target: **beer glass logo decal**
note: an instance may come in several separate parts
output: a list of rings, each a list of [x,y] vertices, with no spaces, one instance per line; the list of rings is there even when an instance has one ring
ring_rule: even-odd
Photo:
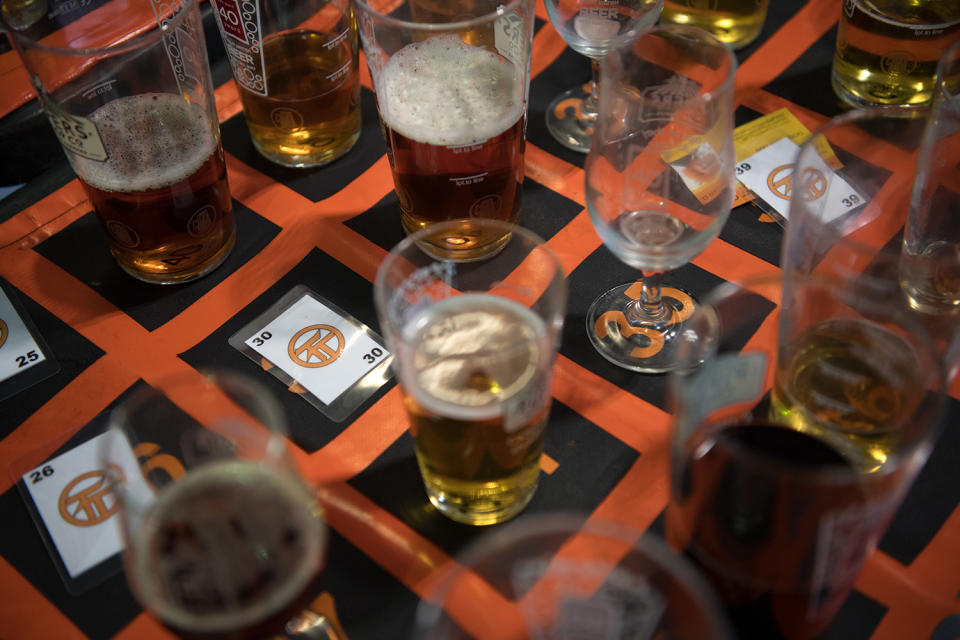
[[[74,153],[88,159],[101,162],[106,160],[108,156],[95,124],[89,119],[67,113],[58,107],[53,99],[51,99],[35,76],[32,81],[42,100],[43,107],[58,139],[65,148]]]
[[[83,527],[92,526],[102,523],[112,516],[118,510],[118,502],[111,486],[108,481],[108,471],[94,470],[80,475],[69,483],[62,491],[58,502],[59,512],[64,521],[72,525]],[[122,475],[122,471],[115,466],[109,472]]]
[[[179,24],[172,28],[170,23],[177,19],[178,4],[170,4],[161,0],[151,0],[151,5],[159,27],[163,33],[163,39],[167,55],[181,92],[188,95],[190,91],[185,86],[194,86],[198,84],[197,80],[188,72],[188,68],[194,68],[197,61],[191,58],[184,60],[184,54],[190,55],[196,49],[196,39],[189,31],[189,24],[185,19],[181,19]],[[181,42],[182,38],[188,42]]]
[[[856,10],[856,0],[843,0],[843,10],[848,17],[852,18]]]
[[[500,196],[496,194],[489,194],[475,201],[469,211],[471,218],[491,218],[496,216],[500,211],[502,204],[502,200]]]
[[[111,220],[106,223],[107,231],[114,240],[120,244],[129,248],[134,248],[140,244],[140,239],[136,231],[126,224],[115,220]]]
[[[672,114],[684,103],[699,92],[699,83],[683,76],[673,75],[663,84],[650,87],[643,91],[645,106],[649,106],[654,113],[658,111]]]
[[[378,85],[380,76],[383,70],[386,66],[389,58],[377,42],[375,34],[375,27],[373,18],[368,12],[360,12],[359,27],[362,40],[364,53],[366,58],[371,75],[374,87]]]
[[[261,42],[261,29],[259,11],[259,4],[257,0],[211,0],[215,9],[213,13],[223,35],[222,39],[227,53],[233,67],[235,80],[248,90],[262,96],[268,95],[263,48]]]
[[[526,50],[524,41],[525,29],[525,21],[518,9],[509,14],[501,16],[496,22],[494,34],[495,38],[495,47],[499,53],[514,64],[519,66],[523,64],[525,60],[524,54]]]
[[[918,64],[918,59],[916,55],[909,51],[900,50],[902,51],[895,51],[885,54],[881,61],[881,70],[892,75],[900,75],[912,73],[916,68]]]
[[[201,238],[207,235],[213,229],[216,219],[216,211],[212,205],[206,205],[195,212],[188,221],[187,228],[188,233],[193,237]]]
[[[288,354],[291,360],[297,365],[310,368],[316,368],[326,366],[336,361],[344,349],[345,341],[342,333],[336,328],[330,325],[318,324],[303,328],[293,336],[288,345]]]
[[[286,131],[294,131],[303,127],[304,119],[302,115],[297,111],[288,107],[278,107],[272,111],[270,115],[272,123],[279,129]]]

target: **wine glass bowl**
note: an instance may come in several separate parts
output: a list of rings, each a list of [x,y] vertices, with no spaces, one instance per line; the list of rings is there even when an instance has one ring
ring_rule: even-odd
[[[550,21],[557,32],[572,49],[591,59],[592,77],[589,83],[569,89],[554,98],[547,109],[546,118],[547,128],[555,139],[569,149],[583,153],[588,152],[597,116],[597,94],[599,62],[618,42],[652,26],[659,16],[664,0],[624,0],[600,4],[583,0],[544,0]]]
[[[642,272],[643,280],[615,286],[592,303],[587,315],[587,333],[600,354],[615,364],[634,371],[657,373],[672,370],[676,365],[673,345],[682,322],[691,315],[696,303],[692,294],[676,286],[660,287],[660,274],[684,265],[703,250],[718,235],[729,214],[734,194],[733,84],[736,62],[729,50],[718,40],[701,29],[672,26],[655,28],[611,51],[603,62],[600,86],[600,115],[586,164],[586,198],[591,220],[601,240],[620,260]]]

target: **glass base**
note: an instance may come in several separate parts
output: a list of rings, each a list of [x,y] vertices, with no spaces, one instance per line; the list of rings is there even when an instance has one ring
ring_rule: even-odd
[[[359,129],[356,134],[347,139],[339,146],[335,148],[325,148],[309,153],[285,153],[279,150],[277,144],[272,147],[263,144],[255,137],[251,135],[251,140],[258,153],[266,159],[278,165],[289,168],[302,169],[308,169],[322,167],[342,157],[354,147],[360,136]]]
[[[631,323],[625,314],[626,306],[639,297],[640,281],[620,285],[609,290],[596,299],[589,308],[586,319],[587,334],[594,347],[605,359],[622,368],[643,373],[664,373],[678,368],[677,338],[685,321],[691,316],[698,303],[692,294],[681,289],[665,286],[661,289],[662,297],[670,312],[666,320],[648,323]]]
[[[557,96],[550,104],[546,113],[546,126],[553,137],[563,146],[574,151],[585,153],[589,151],[595,120],[583,118],[581,111],[581,103],[589,97],[589,83],[569,90]]]
[[[179,272],[150,272],[139,270],[117,259],[118,266],[126,273],[136,279],[146,283],[166,285],[187,283],[202,278],[222,265],[230,255],[236,243],[237,233],[235,229],[232,234],[220,249],[203,264],[193,269]]]

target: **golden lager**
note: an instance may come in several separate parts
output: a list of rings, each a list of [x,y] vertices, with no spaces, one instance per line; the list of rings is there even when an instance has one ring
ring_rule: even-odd
[[[202,108],[175,94],[149,93],[111,100],[88,116],[95,125],[103,144],[112,153],[103,161],[72,155],[74,168],[109,239],[111,251],[122,268],[136,278],[150,282],[169,283],[191,280],[212,270],[226,258],[235,243],[235,230],[224,158],[215,123],[211,123]]]
[[[429,498],[441,512],[455,520],[476,525],[499,523],[520,512],[535,493],[550,401],[549,388],[552,360],[543,320],[527,308],[506,298],[483,294],[464,294],[437,302],[407,324],[404,341],[412,351],[413,383],[404,385],[405,403],[410,416],[416,454]]]
[[[661,22],[689,25],[701,28],[715,35],[718,39],[734,48],[742,47],[752,42],[761,32],[767,13],[769,0],[666,0],[661,15]]]
[[[771,419],[822,439],[868,471],[882,469],[890,454],[899,451],[903,431],[912,427],[915,415],[924,397],[919,361],[911,347],[899,336],[879,326],[853,319],[833,319],[814,325],[781,351],[788,355],[778,367],[771,396]]]
[[[832,74],[833,87],[838,96],[851,105],[858,107],[878,105],[923,105],[931,100],[937,64],[944,51],[960,36],[960,3],[955,0],[844,0],[840,18]]]
[[[430,249],[439,255],[454,254],[460,259],[478,258],[500,248],[508,238],[479,236],[468,221],[477,218],[491,218],[514,222],[519,218],[524,171],[525,111],[521,85],[514,81],[513,65],[490,50],[466,44],[458,36],[444,35],[408,45],[392,56],[377,82],[378,106],[405,232],[412,233],[440,220],[464,219],[462,233],[430,241]]]
[[[359,51],[355,28],[343,24],[343,31],[333,35],[310,30],[296,30],[277,33],[264,38],[263,45],[267,96],[260,95],[237,83],[251,137],[258,151],[268,159],[286,166],[307,167],[323,165],[340,157],[352,148],[359,137],[361,124],[360,86],[358,70]]]
[[[206,464],[194,470],[161,492],[129,544],[131,583],[140,601],[181,637],[248,639],[271,637],[313,599],[323,567],[327,530],[313,497],[297,479],[270,471],[255,462],[233,460]]]

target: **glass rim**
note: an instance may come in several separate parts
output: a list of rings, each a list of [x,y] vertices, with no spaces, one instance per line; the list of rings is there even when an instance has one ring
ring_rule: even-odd
[[[505,4],[500,4],[492,11],[469,19],[444,23],[428,22],[414,22],[397,18],[382,12],[372,6],[365,0],[354,0],[355,4],[366,14],[375,16],[381,21],[393,27],[412,30],[417,30],[441,33],[447,31],[468,29],[480,24],[492,21],[510,13],[516,8],[531,2],[531,0],[512,0]],[[406,4],[410,0],[405,0],[402,4]],[[394,9],[402,5],[397,5]]]
[[[171,27],[171,23],[180,23],[188,11],[199,6],[199,0],[179,0],[179,7],[165,25],[153,22],[144,25],[141,30],[135,31],[126,38],[107,46],[97,47],[56,47],[47,45],[42,42],[10,27],[0,14],[0,25],[8,36],[20,46],[62,56],[81,58],[122,54],[149,46],[162,39]],[[70,25],[65,25],[52,32],[57,33]],[[92,10],[97,10],[108,5],[103,5]]]
[[[858,8],[862,11],[869,14],[873,18],[888,25],[900,26],[896,22],[891,20],[878,11],[863,0],[853,0],[854,8]],[[932,23],[910,23],[910,28],[920,30],[935,30],[960,25],[960,18],[944,22]]]

